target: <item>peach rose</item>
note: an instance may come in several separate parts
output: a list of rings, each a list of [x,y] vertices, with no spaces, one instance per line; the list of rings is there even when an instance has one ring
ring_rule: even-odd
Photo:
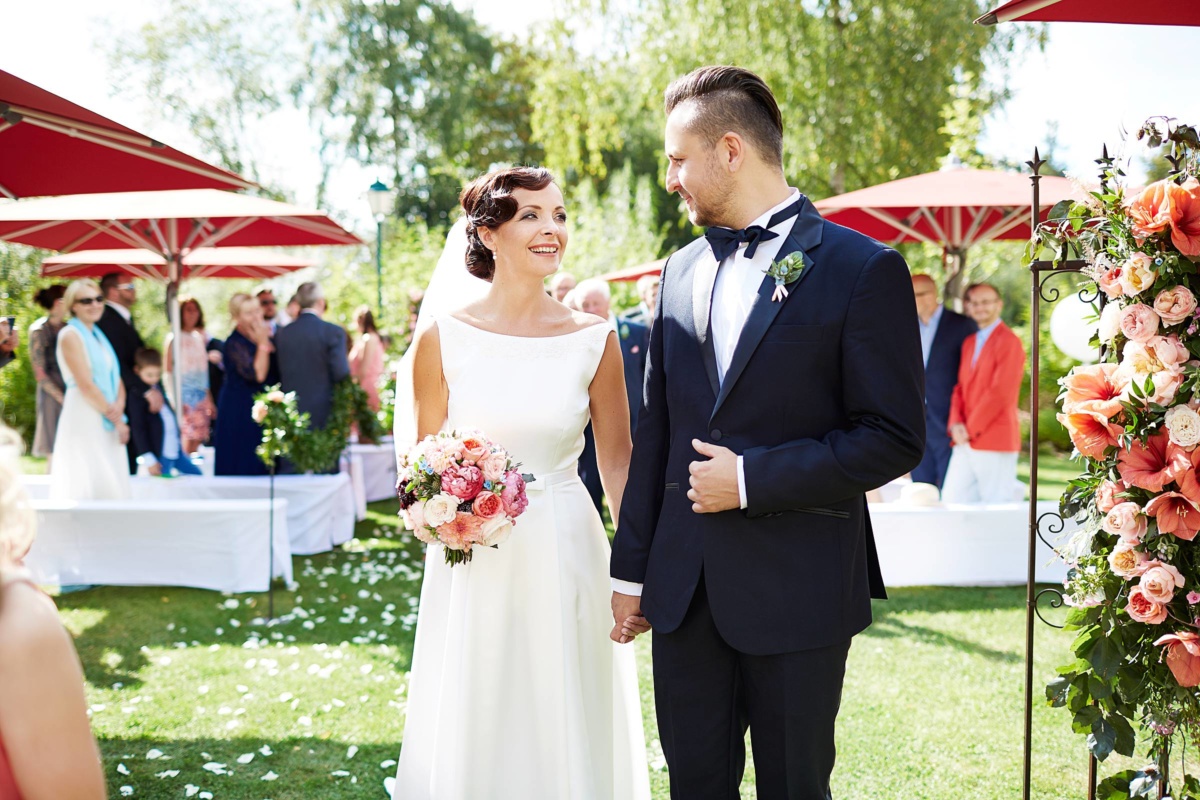
[[[504,507],[500,495],[490,491],[483,491],[476,496],[472,504],[472,512],[479,517],[486,519],[490,519],[504,514]]]
[[[283,403],[285,399],[285,394],[280,390],[275,390],[268,393],[266,399],[268,402],[275,403]]]
[[[475,434],[465,435],[462,440],[462,452],[464,461],[471,464],[476,464],[489,452],[490,444],[486,439],[479,435]]]
[[[1171,234],[1171,240],[1180,253],[1190,258],[1200,256],[1200,185],[1195,178],[1190,178],[1182,186],[1168,180],[1167,188]]]
[[[1123,266],[1116,265],[1099,273],[1096,280],[1099,287],[1105,294],[1109,300],[1114,300],[1120,297],[1124,294],[1124,288],[1121,280],[1123,271]]]
[[[1136,303],[1123,308],[1120,324],[1121,331],[1128,340],[1145,343],[1158,332],[1160,320],[1152,308],[1144,304]]]
[[[1197,307],[1197,299],[1190,289],[1180,284],[1170,289],[1165,289],[1159,293],[1154,302],[1153,307],[1165,325],[1174,325],[1183,322],[1192,316]]]
[[[484,480],[496,482],[502,479],[505,473],[507,467],[508,459],[506,454],[502,452],[493,452],[484,456],[479,460],[478,465],[483,474]]]
[[[1126,608],[1128,615],[1135,621],[1147,624],[1160,624],[1167,619],[1168,613],[1166,606],[1148,599],[1139,585],[1131,590]]]
[[[1153,645],[1166,647],[1166,662],[1180,687],[1189,688],[1200,685],[1200,635],[1189,631],[1163,635]]]
[[[1116,505],[1123,501],[1118,499],[1116,496],[1125,490],[1124,485],[1118,482],[1107,480],[1102,482],[1097,488],[1095,498],[1095,503],[1098,511],[1105,514],[1112,510]]]
[[[1117,504],[1106,514],[1101,524],[1103,530],[1133,544],[1140,542],[1140,537],[1147,531],[1147,520],[1140,506],[1133,502],[1126,501]]]
[[[1127,580],[1140,574],[1142,565],[1148,561],[1148,555],[1135,549],[1135,545],[1125,540],[1119,540],[1110,554],[1108,560],[1113,573]]]
[[[1173,402],[1185,377],[1181,368],[1170,368],[1153,374],[1153,390],[1146,399],[1151,403],[1156,403],[1160,405],[1168,405]]]
[[[455,516],[459,502],[457,497],[443,492],[435,495],[426,502],[423,509],[424,517],[428,526],[436,528],[453,520]]]
[[[1114,302],[1106,303],[1101,312],[1098,325],[1098,336],[1101,344],[1111,344],[1121,329],[1120,325],[1122,312],[1122,307]]]
[[[488,547],[497,546],[504,543],[512,533],[513,524],[507,517],[500,516],[482,521],[480,534],[481,538],[480,544]]]
[[[260,425],[266,420],[269,412],[268,406],[263,401],[257,401],[253,404],[251,416],[253,420]]]
[[[1119,279],[1120,285],[1124,294],[1128,296],[1135,296],[1151,288],[1157,276],[1153,268],[1154,264],[1150,256],[1140,252],[1134,252],[1122,266]]]
[[[1153,560],[1145,563],[1142,567],[1139,586],[1145,596],[1153,602],[1166,605],[1173,599],[1176,590],[1184,586],[1184,579],[1180,572],[1173,566],[1158,560]]]
[[[1163,180],[1149,185],[1136,197],[1125,205],[1132,222],[1131,229],[1135,236],[1143,240],[1166,229],[1170,223],[1170,212],[1167,188],[1171,181]]]

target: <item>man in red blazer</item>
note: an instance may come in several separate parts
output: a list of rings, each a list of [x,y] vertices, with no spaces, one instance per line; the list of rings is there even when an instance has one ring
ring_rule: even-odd
[[[1003,304],[999,292],[990,284],[975,284],[966,289],[966,312],[979,326],[979,331],[963,341],[957,386],[952,395],[948,429],[953,447],[943,489],[943,501],[950,503],[1001,503],[1016,500],[1016,470],[1020,439],[1017,409],[1019,392],[1025,368],[1025,352],[1021,341],[1000,319]]]

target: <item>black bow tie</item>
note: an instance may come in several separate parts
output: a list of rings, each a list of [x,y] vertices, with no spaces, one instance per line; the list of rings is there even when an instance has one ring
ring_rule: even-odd
[[[765,227],[753,225],[743,229],[733,229],[721,227],[706,228],[705,236],[717,261],[721,262],[736,251],[741,243],[747,243],[745,258],[753,258],[760,243],[778,238],[779,234],[768,230],[798,214],[802,205],[803,197],[772,216]]]

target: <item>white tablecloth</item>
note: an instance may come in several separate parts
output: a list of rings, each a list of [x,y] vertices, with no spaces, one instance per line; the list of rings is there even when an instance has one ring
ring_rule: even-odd
[[[348,449],[352,465],[351,470],[352,479],[361,482],[366,503],[396,498],[397,461],[393,443],[389,437],[377,444],[351,444]]]
[[[917,586],[921,585],[968,586],[1025,584],[1027,575],[1028,504],[1023,502],[998,505],[957,505],[930,508],[904,507],[894,503],[871,504],[869,508],[884,581],[887,586]],[[1035,556],[1037,582],[1061,583],[1067,574],[1065,566],[1039,538]],[[1057,510],[1057,503],[1053,501],[1038,502],[1038,514]],[[1051,542],[1058,543],[1044,523],[1042,531]],[[1076,526],[1067,520],[1065,531],[1067,536]]]
[[[353,538],[356,518],[354,496],[350,477],[345,473],[334,475],[278,475],[275,480],[275,497],[288,499],[288,528],[292,555],[309,555],[328,551]],[[200,476],[183,476],[175,478],[131,478],[134,501],[265,499],[269,497],[269,477],[231,476],[206,477]],[[34,499],[48,496],[48,478],[44,476],[23,476],[22,481]]]
[[[35,500],[39,532],[26,562],[38,582],[59,585],[77,584],[183,586],[230,592],[262,592],[268,588],[270,505],[266,499],[211,501],[157,500],[66,502]],[[271,574],[290,582],[293,574],[288,536],[288,502],[279,498],[274,505],[274,565]]]

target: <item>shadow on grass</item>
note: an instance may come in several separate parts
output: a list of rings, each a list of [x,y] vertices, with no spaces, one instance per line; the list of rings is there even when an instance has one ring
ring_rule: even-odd
[[[271,798],[275,800],[340,800],[344,798],[385,798],[384,779],[395,775],[395,765],[380,766],[397,758],[400,744],[360,744],[316,736],[309,738],[266,739],[252,738],[112,738],[99,740],[110,797],[122,797],[121,786],[133,786],[133,797],[152,800],[175,800],[184,796],[188,783],[219,798]],[[229,774],[217,774],[203,767],[208,763],[222,765]],[[165,757],[147,760],[147,752],[159,749]],[[238,764],[238,757],[250,754],[255,757],[247,764]],[[264,745],[270,748],[270,756],[260,752]],[[157,775],[178,769],[179,775]],[[278,777],[273,780],[262,780],[271,773]],[[358,749],[348,758],[351,745]],[[129,775],[117,770],[123,764]]]

